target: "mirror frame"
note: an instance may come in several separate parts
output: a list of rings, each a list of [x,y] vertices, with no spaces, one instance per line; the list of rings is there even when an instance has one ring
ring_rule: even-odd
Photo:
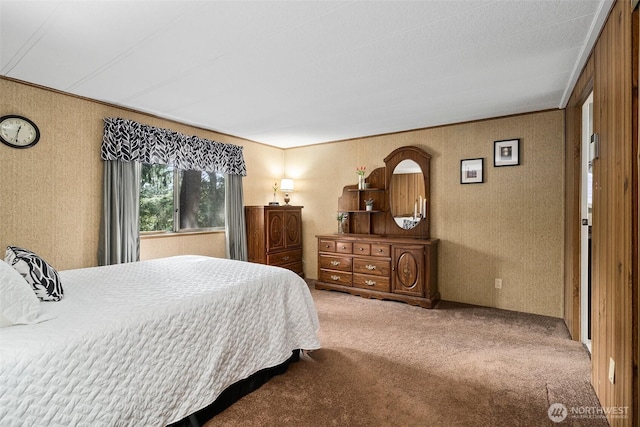
[[[430,190],[430,165],[431,155],[417,146],[405,146],[397,149],[392,152],[384,159],[386,172],[387,193],[387,201],[389,205],[387,223],[387,234],[392,235],[423,238],[429,238],[430,234],[430,213],[431,209]],[[404,229],[398,226],[393,217],[392,210],[392,176],[396,166],[403,160],[413,160],[418,164],[422,171],[424,180],[425,196],[427,206],[425,216],[413,229]]]

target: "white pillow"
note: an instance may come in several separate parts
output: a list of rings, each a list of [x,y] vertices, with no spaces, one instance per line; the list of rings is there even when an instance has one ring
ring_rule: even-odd
[[[0,327],[9,326],[13,324],[25,324],[34,323],[40,312],[40,302],[27,281],[15,269],[5,262],[0,259]]]

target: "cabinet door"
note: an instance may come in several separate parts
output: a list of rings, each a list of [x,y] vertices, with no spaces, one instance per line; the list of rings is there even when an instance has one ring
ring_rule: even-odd
[[[246,206],[245,209],[248,257],[248,261],[258,263],[267,264],[265,249],[266,248],[264,223],[265,217],[262,207],[250,206]]]
[[[292,247],[297,247],[301,246],[301,210],[295,211],[284,211],[284,226],[285,247],[289,248]]]
[[[392,250],[393,252],[393,269],[392,280],[393,292],[401,294],[422,297],[424,293],[424,260],[425,252],[423,246],[415,245],[394,245]]]
[[[266,214],[267,239],[266,246],[267,253],[268,252],[285,248],[284,223],[284,212],[280,210],[268,210]]]

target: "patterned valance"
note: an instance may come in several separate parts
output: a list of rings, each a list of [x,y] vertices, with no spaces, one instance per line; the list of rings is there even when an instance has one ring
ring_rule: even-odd
[[[193,136],[188,136],[172,130],[159,128],[138,123],[134,121],[120,118],[104,118],[104,132],[101,150],[101,159],[106,160],[117,160],[126,162],[135,161],[148,164],[165,164],[188,170],[200,170],[246,176],[246,168],[242,152],[243,146],[222,143]]]

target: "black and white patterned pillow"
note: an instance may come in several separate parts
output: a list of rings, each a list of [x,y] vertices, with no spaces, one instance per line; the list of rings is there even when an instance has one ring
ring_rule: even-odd
[[[20,273],[31,286],[38,298],[43,301],[58,301],[62,299],[63,295],[63,288],[57,271],[35,253],[25,249],[13,246],[8,246],[5,255],[5,261]]]
[[[412,229],[417,225],[419,221],[404,219],[402,228],[405,229]]]

